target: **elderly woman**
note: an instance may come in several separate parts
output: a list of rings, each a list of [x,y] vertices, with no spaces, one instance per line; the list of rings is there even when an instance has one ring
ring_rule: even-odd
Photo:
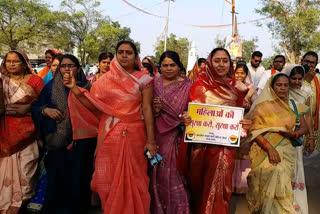
[[[73,73],[78,85],[89,90],[91,85],[85,76],[78,60],[75,56],[67,54],[62,56],[59,67],[55,73],[53,79],[45,86],[38,99],[32,106],[32,115],[37,129],[44,142],[44,147],[47,152],[44,158],[44,162],[47,175],[47,185],[43,213],[75,213],[88,212],[88,208],[90,204],[90,182],[93,172],[93,168],[92,164],[96,141],[95,137],[88,137],[81,139],[74,139],[72,130],[74,123],[72,123],[70,116],[71,113],[68,101],[70,98],[70,90],[63,85],[63,75],[67,73]]]
[[[21,51],[10,51],[4,58],[1,71],[1,78],[3,86],[3,93],[0,98],[0,103],[5,103],[5,116],[1,122],[0,145],[0,213],[18,213],[20,208],[33,194],[33,188],[34,178],[37,168],[39,153],[37,144],[35,127],[30,115],[31,104],[39,95],[45,84],[40,77],[32,73],[29,60],[26,54]]]
[[[307,133],[307,127],[303,115],[310,109],[305,105],[297,103],[293,100],[288,98],[289,92],[289,77],[283,73],[277,73],[267,83],[264,89],[250,111],[247,116],[253,120],[253,126],[251,130],[251,136],[245,143],[253,143],[249,154],[252,165],[252,169],[248,177],[248,182],[249,190],[247,196],[250,212],[255,213],[295,213],[293,197],[292,181],[294,177],[295,164],[296,160],[296,148],[302,141],[300,137]]]
[[[94,136],[98,135],[98,144],[96,153],[95,168],[91,185],[92,189],[98,193],[101,200],[104,213],[120,213],[145,214],[149,213],[150,203],[150,196],[148,192],[149,182],[147,174],[147,160],[143,155],[145,150],[149,151],[151,156],[156,155],[156,146],[154,134],[152,109],[153,87],[153,80],[146,71],[141,71],[139,64],[138,54],[136,46],[131,41],[120,41],[116,47],[116,56],[112,61],[110,67],[110,71],[103,75],[98,81],[94,83],[91,91],[89,92],[75,85],[75,79],[71,73],[64,75],[64,85],[72,90],[71,99],[69,100],[71,111],[71,119],[75,122],[73,127],[74,133],[74,138],[82,138],[88,136]]]

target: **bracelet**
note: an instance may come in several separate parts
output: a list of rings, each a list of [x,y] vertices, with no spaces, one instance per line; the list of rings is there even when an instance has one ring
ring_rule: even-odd
[[[269,141],[265,139],[259,144],[262,148],[262,149],[266,150],[266,147],[269,142]]]

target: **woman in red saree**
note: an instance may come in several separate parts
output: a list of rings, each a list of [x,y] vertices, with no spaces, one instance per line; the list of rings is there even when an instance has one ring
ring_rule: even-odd
[[[0,213],[11,213],[15,214],[19,212],[20,208],[33,194],[33,182],[37,167],[39,154],[36,136],[35,128],[30,114],[31,104],[38,96],[45,85],[41,78],[34,74],[30,66],[29,60],[26,54],[21,51],[10,51],[5,57],[2,64],[3,68],[1,74],[1,78],[3,83],[4,101],[6,105],[4,123],[1,121],[1,126],[0,137]]]
[[[120,41],[116,48],[116,56],[111,63],[110,70],[95,82],[92,87],[90,93],[82,89],[75,86],[75,80],[72,74],[64,74],[64,85],[71,89],[72,93],[69,97],[70,114],[74,132],[75,139],[98,135],[98,143],[96,153],[95,169],[91,185],[92,189],[98,193],[101,200],[104,213],[120,213],[145,214],[149,213],[150,203],[150,196],[148,192],[149,182],[147,174],[147,159],[143,156],[145,149],[149,150],[153,157],[156,153],[156,146],[154,137],[152,107],[151,108],[153,93],[153,80],[146,71],[142,71],[137,67],[138,59],[137,49],[132,42],[124,41]]]
[[[206,214],[225,214],[229,213],[229,203],[232,193],[232,173],[234,168],[235,156],[235,149],[231,147],[202,144],[184,144],[181,147],[178,162],[181,169],[186,173],[188,182],[191,192],[191,196],[190,205],[192,213],[199,214],[205,213]],[[228,51],[222,48],[216,48],[210,54],[206,62],[205,72],[201,73],[197,80],[191,88],[190,95],[191,102],[232,106],[242,107],[243,100],[245,93],[248,89],[242,82],[236,81],[233,72],[231,59]],[[241,121],[247,124],[243,124],[246,129],[250,126],[249,121]]]

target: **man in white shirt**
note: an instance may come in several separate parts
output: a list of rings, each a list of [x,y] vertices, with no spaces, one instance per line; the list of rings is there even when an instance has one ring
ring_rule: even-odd
[[[259,95],[263,89],[264,89],[265,85],[270,77],[276,73],[281,72],[283,69],[285,65],[285,56],[281,55],[278,55],[274,57],[273,63],[273,67],[270,69],[265,71],[261,77],[260,82],[259,80],[258,87],[257,85],[258,90],[257,94]]]
[[[254,85],[257,87],[261,77],[265,70],[265,68],[261,65],[262,59],[263,54],[259,51],[255,51],[252,53],[251,60],[248,64],[247,62],[247,66],[251,75],[252,80]]]

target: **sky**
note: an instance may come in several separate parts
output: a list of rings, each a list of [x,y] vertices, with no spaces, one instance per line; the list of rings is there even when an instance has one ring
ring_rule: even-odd
[[[177,0],[170,2],[170,9],[168,34],[175,33],[178,38],[185,37],[190,41],[196,41],[197,52],[198,56],[206,58],[212,49],[216,46],[215,41],[218,36],[221,39],[231,35],[232,31],[232,27],[216,28],[198,28],[189,25],[217,25],[230,24],[232,20],[231,15],[231,5],[223,0]],[[102,14],[109,17],[114,21],[118,21],[122,27],[129,27],[131,30],[131,38],[141,43],[141,47],[140,56],[154,55],[154,45],[164,29],[166,23],[166,19],[148,15],[140,12],[127,4],[122,0],[103,0],[99,9]],[[242,39],[249,40],[256,37],[258,38],[258,49],[266,56],[272,56],[274,53],[273,46],[278,44],[273,42],[271,34],[266,26],[267,21],[261,21],[262,27],[258,27],[257,23],[239,24],[238,31]],[[255,9],[262,7],[258,0],[235,0],[235,5],[238,22],[254,20],[263,17],[255,13]],[[165,17],[167,14],[168,3],[164,0],[126,0],[130,3],[150,13]],[[48,3],[53,6],[53,9],[59,9],[60,0],[47,0]]]

